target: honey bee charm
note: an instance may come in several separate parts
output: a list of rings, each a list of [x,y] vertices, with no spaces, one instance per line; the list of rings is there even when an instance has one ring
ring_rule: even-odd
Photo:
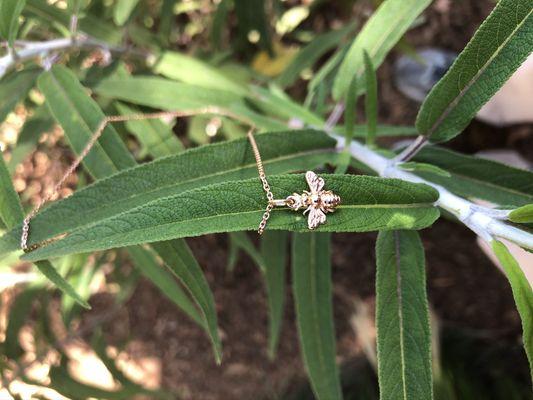
[[[304,215],[308,212],[308,228],[312,230],[316,229],[319,225],[326,222],[326,214],[335,211],[336,207],[341,203],[340,197],[331,191],[323,190],[325,183],[324,179],[318,176],[313,171],[307,171],[305,175],[307,183],[309,187],[310,191],[305,191],[301,194],[295,193],[282,200],[272,200],[273,206],[286,206],[295,211],[305,208]]]

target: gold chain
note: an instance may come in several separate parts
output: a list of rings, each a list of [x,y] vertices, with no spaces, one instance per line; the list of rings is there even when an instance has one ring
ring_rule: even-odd
[[[144,114],[134,114],[122,116],[108,116],[104,117],[82,151],[76,158],[59,181],[54,186],[52,190],[44,196],[38,204],[23,220],[20,245],[22,250],[26,251],[30,251],[56,240],[57,239],[51,239],[29,246],[28,241],[30,229],[30,223],[32,219],[46,203],[56,196],[65,182],[77,168],[93,147],[104,131],[108,124],[115,122],[124,122],[138,120],[155,119],[173,117],[177,118],[205,114],[215,114],[228,117],[244,123],[250,126],[247,136],[252,146],[257,165],[259,176],[268,200],[268,204],[259,226],[258,233],[262,234],[266,226],[267,221],[274,206],[273,201],[273,195],[265,175],[264,169],[259,151],[253,135],[255,128],[254,124],[248,120],[237,115],[230,111],[214,106],[211,106],[198,109],[185,111],[168,111]]]
[[[254,154],[257,166],[259,177],[261,181],[262,185],[267,197],[268,203],[258,228],[258,233],[261,235],[264,231],[271,212],[274,206],[274,198],[269,184],[267,180],[265,175],[264,168],[259,150],[257,144],[253,135],[253,128],[248,133],[248,138],[251,144]]]

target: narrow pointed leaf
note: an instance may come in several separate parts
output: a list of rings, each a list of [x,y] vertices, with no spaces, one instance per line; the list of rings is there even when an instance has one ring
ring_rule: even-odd
[[[472,39],[446,74],[432,90],[421,107],[416,124],[420,134],[427,136],[432,142],[440,142],[448,140],[459,134],[468,124],[485,103],[491,98],[530,54],[533,50],[533,8],[531,0],[500,0],[493,11],[480,27]]]
[[[516,223],[533,223],[533,204],[530,204],[523,206],[512,211],[509,216],[509,220]]]
[[[98,181],[86,188],[79,190],[67,199],[52,204],[37,215],[32,221],[32,230],[29,240],[29,244],[41,241],[45,236],[54,236],[137,207],[159,198],[178,194],[188,190],[215,183],[257,177],[257,168],[254,156],[248,140],[244,138],[231,141],[208,145],[189,150],[175,156],[164,158],[123,171],[107,179]],[[335,141],[322,132],[305,130],[303,131],[267,133],[255,135],[267,173],[272,174],[311,169],[331,159]],[[16,230],[0,240],[0,252],[18,248],[20,230]],[[77,210],[85,210],[80,214]]]
[[[426,172],[426,173],[438,175],[444,177],[449,178],[452,176],[449,172],[434,165],[426,163],[412,162],[404,162],[400,164],[399,163],[398,167],[406,171],[419,172]]]
[[[18,30],[19,22],[19,18],[25,5],[25,0],[2,0],[0,3],[0,37],[8,41],[10,46],[13,46]]]
[[[71,71],[62,66],[54,66],[51,70],[44,73],[38,78],[38,86],[43,93],[51,113],[63,128],[71,146],[78,155],[90,140],[105,116],[96,103],[88,97],[83,87]],[[107,176],[121,169],[133,166],[135,162],[116,132],[112,125],[108,125],[103,132],[99,140],[85,158],[83,164],[93,176],[99,178]]]
[[[203,272],[191,251],[184,240],[169,241],[154,243],[153,247],[162,257],[168,268],[177,276],[187,289],[198,306],[204,319],[204,325],[211,340],[216,362],[220,364],[222,357],[222,347],[218,331],[215,301]]]
[[[275,358],[281,330],[283,318],[283,312],[285,301],[285,291],[286,281],[285,272],[288,238],[287,232],[282,231],[278,232],[268,231],[262,235],[261,242],[261,253],[265,263],[265,277],[268,301],[269,313],[269,341],[268,348],[270,357]]]
[[[342,400],[342,395],[338,370],[335,360],[335,335],[332,306],[332,295],[330,249],[330,233],[308,233],[294,234],[292,246],[292,265],[293,289],[299,337],[305,365],[315,395],[318,400]]]
[[[154,68],[154,72],[172,79],[200,87],[210,89],[215,89],[229,92],[244,96],[248,92],[244,86],[234,81],[223,74],[215,67],[193,57],[175,52],[167,51],[160,58]]]
[[[146,277],[168,298],[179,307],[193,320],[200,325],[203,326],[203,319],[193,303],[176,282],[170,272],[162,268],[157,262],[155,256],[151,251],[140,246],[130,246],[128,251],[135,267]]]
[[[264,211],[265,196],[258,178],[246,180],[216,184],[157,199],[125,212],[94,222],[71,233],[64,238],[24,256],[27,260],[35,260],[67,254],[100,250],[149,242],[153,242],[220,232],[255,230]],[[326,187],[339,195],[343,201],[336,212],[328,216],[327,223],[320,226],[318,231],[357,232],[396,229],[417,229],[431,225],[440,213],[433,204],[439,194],[429,186],[392,179],[347,175],[322,175],[327,183]],[[306,216],[277,207],[270,217],[268,229],[307,231]],[[300,192],[308,188],[302,174],[269,176],[270,185],[276,197],[284,198],[294,192]]]
[[[515,259],[504,244],[496,240],[492,242],[493,250],[504,269],[512,289],[514,299],[522,322],[524,347],[529,361],[531,376],[533,380],[533,291],[523,271]]]
[[[325,54],[329,51],[339,46],[339,44],[347,34],[353,32],[356,24],[352,23],[340,29],[335,30],[322,34],[318,35],[308,44],[299,51],[282,73],[276,80],[277,84],[283,87],[291,86],[298,79],[301,72],[306,69],[311,67]]]
[[[0,122],[3,122],[9,113],[13,111],[16,105],[24,100],[30,90],[34,85],[38,75],[41,71],[41,69],[36,67],[30,67],[21,71],[15,71],[3,77],[0,81]],[[2,71],[0,69],[0,76],[2,75]]]
[[[124,25],[127,21],[135,8],[139,2],[139,0],[118,0],[113,10],[113,19],[116,24],[120,26]]]
[[[430,4],[432,0],[385,0],[369,19],[361,31],[354,40],[340,67],[333,86],[333,95],[336,101],[342,99],[354,75],[361,81],[364,74],[363,50],[366,49],[375,67],[379,67],[388,53],[396,44],[423,10]]]
[[[8,229],[21,223],[24,217],[24,213],[18,196],[14,188],[2,154],[0,152],[0,218]]]
[[[265,263],[263,256],[260,252],[256,247],[246,232],[232,232],[229,233],[231,241],[233,241],[237,248],[244,251],[264,274],[266,268]]]
[[[148,154],[155,158],[176,154],[184,150],[183,145],[173,131],[171,126],[158,119],[150,120],[132,120],[125,122],[126,128],[137,138]],[[122,103],[117,102],[115,105],[120,114],[125,116],[138,114],[142,113],[139,109],[128,106]]]
[[[429,314],[426,290],[425,262],[422,244],[416,231],[392,231],[390,232],[380,232],[376,247],[377,266],[376,279],[376,311],[378,374],[381,400],[426,399],[432,399],[431,339],[430,335]]]
[[[449,178],[445,176],[418,170],[415,173],[447,188],[458,195],[486,200],[496,204],[507,206],[511,205],[520,206],[533,203],[533,172],[512,167],[490,160],[463,154],[435,146],[427,146],[415,156],[414,160],[419,163],[427,163],[435,166],[451,174]]]
[[[239,101],[241,96],[228,91],[210,89],[190,84],[157,77],[129,77],[125,78],[110,78],[99,81],[94,88],[95,92],[104,96],[151,107],[172,110],[182,110],[199,108],[211,105],[214,106],[229,107],[231,104]]]
[[[1,153],[0,155],[0,219],[3,221],[7,228],[11,228],[16,225],[21,223],[24,217],[23,210],[19,199],[13,187],[10,176]],[[64,279],[48,261],[41,261],[36,263],[37,269],[61,290],[71,297],[84,308],[90,308],[87,302],[79,296],[69,283]],[[19,235],[19,244],[20,242],[20,233]]]
[[[367,144],[371,145],[374,144],[377,128],[377,110],[378,106],[377,101],[377,79],[375,70],[371,59],[366,50],[364,50],[365,80],[366,85],[365,104],[365,111],[367,130]]]

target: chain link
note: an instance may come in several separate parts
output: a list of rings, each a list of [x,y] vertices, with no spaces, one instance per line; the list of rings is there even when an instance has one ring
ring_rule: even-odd
[[[264,231],[271,212],[274,207],[274,197],[269,184],[266,178],[264,168],[259,150],[257,144],[253,135],[253,128],[248,131],[248,138],[251,144],[256,162],[259,175],[262,185],[267,197],[268,203],[258,228],[258,233],[261,235]]]

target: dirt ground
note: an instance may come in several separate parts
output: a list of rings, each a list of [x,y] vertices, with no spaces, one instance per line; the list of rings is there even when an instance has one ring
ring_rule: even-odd
[[[271,398],[295,384],[304,374],[298,345],[291,294],[287,291],[282,337],[277,359],[271,362],[266,355],[268,318],[264,285],[260,272],[246,256],[242,256],[233,274],[228,274],[225,268],[227,238],[223,234],[195,239],[189,241],[205,272],[215,296],[224,347],[224,363],[219,367],[215,365],[208,340],[201,330],[159,294],[150,283],[143,281],[134,294],[118,324],[127,323],[127,327],[107,326],[108,340],[121,340],[117,331],[128,334],[137,352],[154,356],[162,361],[162,386],[179,392],[186,398],[207,400]],[[509,286],[505,279],[478,247],[473,234],[452,222],[441,219],[435,226],[422,232],[427,257],[429,301],[441,324],[468,330],[476,334],[513,344],[519,343],[521,328]],[[354,301],[358,299],[372,307],[374,300],[374,279],[375,267],[374,252],[375,234],[333,235],[333,254],[334,310],[340,363],[361,353],[361,344],[349,321],[354,311]],[[421,26],[409,33],[408,41],[416,47],[429,45],[460,51],[493,6],[490,1],[441,1],[434,2]],[[515,148],[533,162],[533,131],[530,125],[498,129],[474,121],[466,132],[450,143],[450,147],[469,153],[490,148]],[[419,105],[402,96],[393,85],[391,77],[393,54],[379,70],[380,100],[380,123],[413,124]],[[334,7],[325,11],[318,24],[334,24],[338,10]],[[354,12],[364,12],[356,7]]]

